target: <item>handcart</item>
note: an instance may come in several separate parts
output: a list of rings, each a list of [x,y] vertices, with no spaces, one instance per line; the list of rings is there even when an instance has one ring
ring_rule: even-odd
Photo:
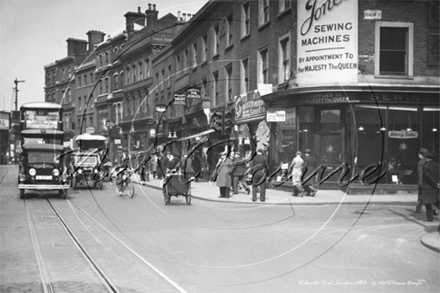
[[[187,205],[191,205],[191,183],[190,178],[186,178],[184,174],[169,174],[165,179],[165,188],[164,201],[165,205],[169,205],[170,203],[171,196],[185,196]]]

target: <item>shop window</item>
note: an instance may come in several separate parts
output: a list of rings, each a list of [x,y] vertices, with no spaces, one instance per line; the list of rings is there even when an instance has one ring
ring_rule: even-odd
[[[357,136],[357,149],[355,161],[360,169],[372,164],[376,165],[382,162],[384,158],[385,135],[386,127],[385,129],[386,107],[370,105],[358,105],[355,109],[355,115],[354,128],[356,128]]]
[[[314,145],[313,141],[316,133],[315,126],[315,113],[313,107],[300,107],[298,111],[298,119],[299,125],[298,129],[300,144],[298,150],[304,150],[308,148],[313,149],[313,145]]]
[[[335,133],[340,132],[341,128],[341,110],[337,109],[330,109],[326,110],[321,110],[320,113],[320,131],[324,133]]]
[[[376,27],[375,36],[376,47],[375,48],[377,59],[375,65],[375,76],[413,76],[413,23],[404,23],[382,22],[380,21],[375,23]]]
[[[424,107],[423,106],[422,117],[421,143],[421,147],[425,148],[434,153],[436,157],[434,158],[438,163],[440,146],[439,145],[440,140],[439,136],[440,120],[440,108],[437,106],[428,106]]]

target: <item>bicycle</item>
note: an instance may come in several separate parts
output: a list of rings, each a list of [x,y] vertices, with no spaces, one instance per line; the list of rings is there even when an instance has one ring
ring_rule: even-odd
[[[118,195],[122,197],[124,192],[127,190],[127,195],[131,198],[133,198],[135,193],[134,183],[132,182],[131,177],[133,175],[134,171],[130,169],[126,169],[124,170],[119,172],[116,176],[116,191]]]

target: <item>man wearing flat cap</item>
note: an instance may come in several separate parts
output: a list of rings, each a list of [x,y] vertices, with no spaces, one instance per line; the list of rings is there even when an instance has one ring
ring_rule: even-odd
[[[440,184],[440,169],[439,164],[433,161],[433,153],[427,152],[424,155],[426,159],[426,162],[423,166],[422,192],[421,198],[424,205],[425,205],[427,217],[427,221],[433,221],[433,213],[432,204],[439,208]],[[439,227],[439,233],[440,231],[440,225]]]
[[[304,160],[305,172],[302,178],[303,181],[307,179],[314,171],[316,168],[316,159],[311,155],[311,151],[310,149],[306,149],[304,153],[305,153],[305,155],[303,159]],[[315,196],[315,195],[318,190],[318,185],[315,178],[317,176],[313,176],[303,184],[304,190],[305,191],[307,196]]]

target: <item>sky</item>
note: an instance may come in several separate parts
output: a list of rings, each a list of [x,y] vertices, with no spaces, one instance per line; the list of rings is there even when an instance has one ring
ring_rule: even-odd
[[[194,14],[209,0],[163,0],[154,2],[154,0],[1,0],[0,2],[0,110],[9,111],[15,109],[15,85],[14,80],[24,80],[18,84],[18,107],[27,102],[44,101],[44,66],[67,56],[67,38],[88,40],[87,31],[92,30],[97,30],[112,36],[122,32],[125,28],[125,19],[124,14],[128,12],[137,12],[139,6],[144,13],[148,8],[148,3],[156,4],[156,8],[159,12],[159,18],[169,13],[177,16],[177,12]]]

